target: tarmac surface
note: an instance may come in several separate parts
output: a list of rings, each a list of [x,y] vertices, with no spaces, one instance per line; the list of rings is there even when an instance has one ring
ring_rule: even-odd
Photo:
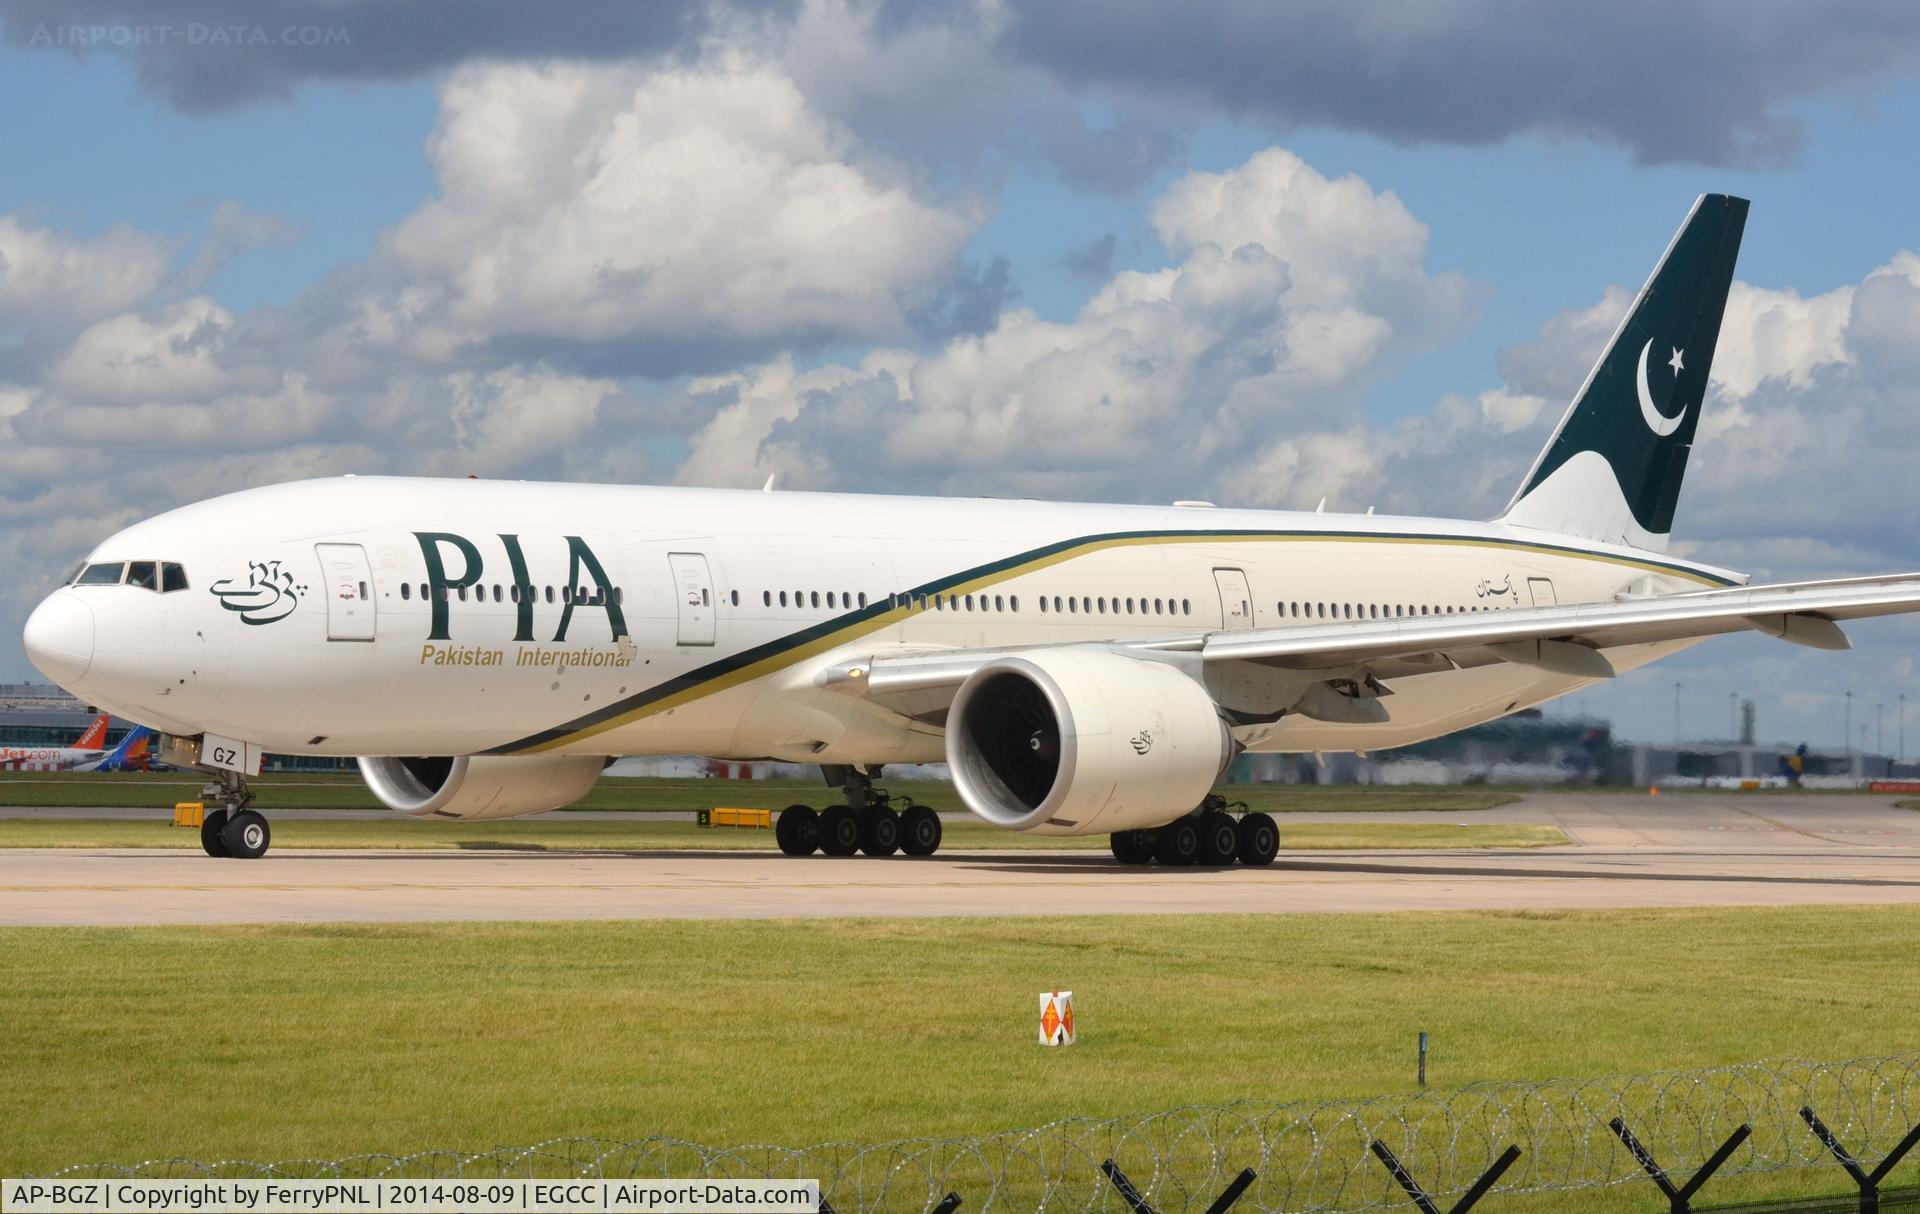
[[[1489,811],[1280,815],[1283,846],[1288,821],[1544,822],[1561,828],[1569,845],[1527,850],[1285,851],[1269,869],[1123,868],[1096,851],[945,851],[930,859],[789,859],[772,852],[277,851],[258,861],[215,860],[195,851],[120,849],[0,849],[0,925],[112,925],[277,922],[1104,914],[1519,909],[1920,902],[1920,812],[1895,808],[1893,797],[1773,794],[1644,794],[1543,793]]]

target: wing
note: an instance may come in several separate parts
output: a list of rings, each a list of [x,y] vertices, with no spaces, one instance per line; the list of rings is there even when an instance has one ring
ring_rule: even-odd
[[[1111,642],[1109,648],[1140,657],[1203,663],[1210,684],[1233,662],[1266,672],[1267,700],[1296,696],[1280,708],[1323,719],[1357,722],[1388,719],[1376,700],[1387,691],[1378,680],[1507,662],[1580,678],[1607,678],[1615,673],[1603,650],[1753,631],[1814,648],[1841,650],[1851,647],[1838,622],[1920,610],[1920,572],[1874,577],[1740,587],[1592,603],[1448,615],[1331,622]],[[938,724],[954,692],[980,665],[1031,648],[882,652],[834,663],[818,676],[821,686],[864,697],[914,719]]]

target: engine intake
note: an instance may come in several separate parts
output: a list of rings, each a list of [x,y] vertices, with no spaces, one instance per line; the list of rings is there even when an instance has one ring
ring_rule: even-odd
[[[364,757],[357,759],[362,778],[377,798],[390,809],[414,816],[472,820],[509,818],[561,808],[582,798],[593,786],[610,760],[599,756],[542,756]]]
[[[971,811],[999,827],[1045,834],[1076,835],[1158,826],[1198,806],[1233,754],[1232,738],[1211,697],[1199,683],[1167,664],[1126,657],[1101,648],[1061,648],[994,660],[973,673],[954,696],[946,726],[947,756],[958,794]]]

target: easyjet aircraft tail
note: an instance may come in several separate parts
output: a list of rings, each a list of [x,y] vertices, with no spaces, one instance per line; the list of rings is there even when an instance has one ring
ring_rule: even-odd
[[[74,750],[97,750],[104,749],[105,740],[110,719],[109,714],[99,714],[87,729],[73,745]]]
[[[1660,551],[1667,546],[1683,474],[1696,430],[1749,205],[1743,198],[1702,194],[1635,300],[1500,521],[1517,525]]]

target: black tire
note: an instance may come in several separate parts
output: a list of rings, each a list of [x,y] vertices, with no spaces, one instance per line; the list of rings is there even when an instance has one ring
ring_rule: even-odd
[[[1145,865],[1153,859],[1153,831],[1127,830],[1110,834],[1110,847],[1115,860],[1124,865]]]
[[[1198,863],[1209,866],[1231,865],[1237,856],[1240,838],[1236,823],[1231,815],[1215,810],[1201,815],[1199,824],[1200,852]]]
[[[783,854],[796,857],[811,855],[819,846],[820,821],[818,813],[806,805],[793,805],[782,811],[775,823],[776,841]]]
[[[216,809],[205,813],[200,831],[201,843],[207,855],[217,858],[226,858],[228,854],[222,840],[221,833],[227,822],[228,816],[226,809]]]
[[[1154,856],[1161,864],[1171,867],[1191,865],[1197,861],[1200,851],[1200,834],[1195,819],[1190,815],[1160,827],[1154,833]]]
[[[221,843],[227,855],[234,858],[257,859],[266,853],[270,845],[270,828],[264,816],[252,810],[243,810],[229,819],[221,830]]]
[[[870,856],[880,857],[894,854],[900,847],[901,826],[899,817],[893,811],[876,807],[869,807],[859,811],[859,824],[860,850]]]
[[[1241,817],[1238,828],[1239,839],[1238,856],[1241,863],[1248,866],[1259,867],[1271,864],[1276,857],[1279,845],[1277,826],[1273,818],[1264,813],[1249,813]]]
[[[915,804],[910,806],[901,817],[900,848],[906,855],[919,857],[932,856],[937,850],[943,838],[943,825],[937,812],[925,805]]]
[[[854,855],[859,849],[861,833],[858,817],[852,808],[844,805],[830,807],[822,812],[819,819],[818,846],[828,856],[847,857]]]

